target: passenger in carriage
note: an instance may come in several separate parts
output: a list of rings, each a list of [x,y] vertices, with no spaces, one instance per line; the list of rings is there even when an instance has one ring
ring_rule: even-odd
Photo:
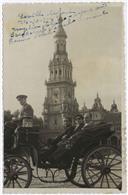
[[[72,126],[72,119],[73,118],[64,116],[63,119],[63,126],[64,132],[55,138],[52,142],[52,144],[58,144],[59,142],[68,138],[73,134],[74,130],[74,128],[76,127]]]
[[[83,122],[84,122],[82,127],[72,135],[69,139],[72,143],[73,144],[85,131],[87,129],[93,125],[95,123],[92,122],[92,118],[90,113],[85,113],[83,118]]]
[[[76,125],[74,130],[73,133],[74,135],[77,131],[78,133],[84,125],[84,123],[83,116],[81,114],[77,114],[79,115],[76,115],[75,119],[75,123]]]
[[[73,126],[72,127],[72,122],[71,118],[68,118],[64,117],[63,119],[64,129],[65,129],[64,133],[57,137],[55,140],[57,140],[56,144],[59,145],[69,139],[77,132],[81,130],[81,129],[84,125],[83,116],[79,114],[79,116],[78,114],[75,118],[75,124],[77,125]]]
[[[85,129],[87,127],[88,128],[90,126],[94,125],[93,120],[92,122],[92,117],[91,113],[87,112],[89,113],[85,113],[84,116],[84,125],[82,129]]]
[[[72,129],[68,135],[68,136],[65,137],[64,135],[57,144],[56,150],[53,152],[49,159],[52,161],[57,161],[55,160],[59,159],[64,156],[64,154],[68,148],[69,150],[71,146],[70,145],[70,141],[77,132],[81,131],[81,130],[84,125],[83,116],[79,114],[79,115],[76,116],[75,119],[76,126]]]
[[[64,132],[53,139],[53,138],[48,139],[47,144],[45,146],[41,146],[41,151],[44,152],[46,150],[52,149],[57,147],[57,144],[61,142],[62,141],[63,141],[68,138],[73,134],[73,131],[75,127],[73,126],[72,125],[72,119],[73,118],[64,116],[63,119],[63,126]]]
[[[67,140],[73,133],[74,127],[72,125],[72,118],[64,116],[63,119],[63,124],[64,132],[56,137],[55,139],[48,139],[47,144],[44,146],[43,144],[40,148],[40,151],[41,157],[43,160],[54,161],[53,155],[54,157],[54,152],[58,149],[59,145],[59,143],[61,143],[65,142],[65,140]]]

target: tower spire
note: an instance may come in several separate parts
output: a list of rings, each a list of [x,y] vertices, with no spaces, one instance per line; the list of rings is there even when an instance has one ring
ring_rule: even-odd
[[[56,34],[53,36],[58,39],[59,38],[61,37],[62,38],[66,39],[67,37],[67,36],[62,24],[63,20],[61,13],[61,7],[59,10],[58,26],[58,28]]]
[[[62,27],[62,22],[63,20],[61,14],[61,9],[60,7],[59,14],[59,18],[58,23],[59,21],[59,27],[61,25]]]
[[[59,16],[61,16],[61,8],[59,8]]]

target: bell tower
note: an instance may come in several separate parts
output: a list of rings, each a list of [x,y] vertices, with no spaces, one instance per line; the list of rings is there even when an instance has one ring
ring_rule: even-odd
[[[60,15],[58,19],[58,28],[54,36],[55,42],[55,50],[53,55],[53,59],[49,61],[49,79],[45,82],[47,89],[47,96],[45,97],[43,113],[44,119],[44,127],[49,135],[48,137],[52,137],[54,133],[54,135],[56,135],[62,131],[63,131],[63,127],[62,120],[63,116],[68,116],[72,117],[78,112],[79,106],[75,97],[74,90],[75,90],[76,82],[73,82],[72,77],[72,64],[70,60],[68,58],[68,54],[66,50],[66,42],[67,36],[62,24],[63,20],[60,13]]]

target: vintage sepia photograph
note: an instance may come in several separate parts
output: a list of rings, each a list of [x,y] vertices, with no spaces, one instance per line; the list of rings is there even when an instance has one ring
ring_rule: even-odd
[[[3,171],[4,176],[3,181],[3,188],[8,191],[15,188],[50,189],[64,189],[93,190],[110,190],[114,192],[120,193],[123,189],[125,185],[125,154],[123,154],[125,146],[124,138],[125,130],[124,94],[124,19],[123,10],[124,4],[120,2],[70,3],[64,3],[7,3],[3,5],[3,105],[3,111],[4,119],[3,123],[4,165]]]

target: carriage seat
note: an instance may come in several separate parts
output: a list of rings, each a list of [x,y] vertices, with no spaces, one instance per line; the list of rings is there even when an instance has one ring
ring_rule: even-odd
[[[102,122],[103,123],[94,124],[86,128],[85,126],[84,133],[89,135],[90,134],[92,136],[96,136],[94,137],[99,136],[103,134],[110,133],[111,131],[111,124],[110,123],[106,123]]]

